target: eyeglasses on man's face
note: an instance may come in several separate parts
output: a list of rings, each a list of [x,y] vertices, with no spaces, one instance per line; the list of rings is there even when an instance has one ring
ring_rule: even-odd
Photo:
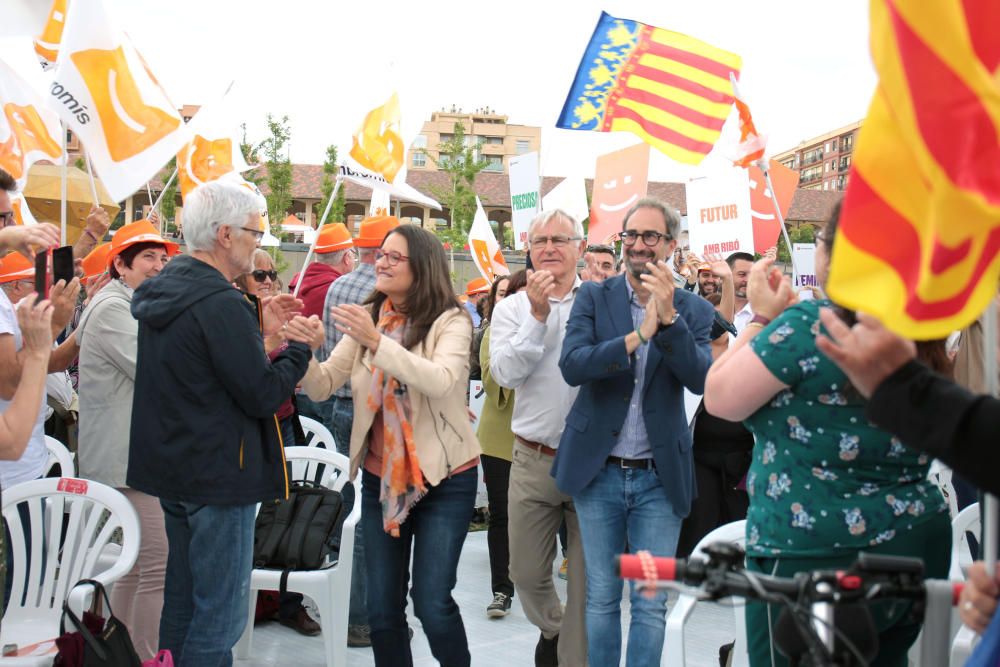
[[[408,261],[409,257],[402,254],[396,251],[383,252],[382,250],[375,250],[375,260],[380,261],[384,259],[389,267],[394,267],[401,261]]]
[[[255,240],[258,244],[264,237],[264,233],[258,229],[247,228],[245,227],[239,227],[244,231],[253,235]]]
[[[553,235],[549,236],[535,236],[530,239],[530,243],[531,247],[544,248],[550,241],[555,248],[564,248],[572,241],[581,241],[582,237],[573,237],[566,235]]]
[[[278,273],[273,270],[266,270],[258,269],[251,272],[251,274],[255,281],[262,284],[266,279],[270,279],[273,283],[277,279]]]
[[[635,230],[625,230],[620,236],[625,246],[631,246],[635,244],[637,239],[641,237],[643,242],[647,247],[651,247],[655,246],[659,243],[661,238],[667,241],[672,240],[669,235],[650,230],[642,232],[641,233]]]

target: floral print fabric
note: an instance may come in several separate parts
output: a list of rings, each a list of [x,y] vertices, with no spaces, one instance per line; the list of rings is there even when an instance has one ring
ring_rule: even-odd
[[[893,436],[877,429],[864,418],[865,399],[850,387],[846,376],[815,347],[815,337],[820,330],[819,309],[830,302],[807,301],[789,308],[754,337],[750,347],[771,373],[789,388],[780,392],[744,422],[755,435],[754,457],[746,480],[750,501],[747,519],[747,555],[762,557],[832,556],[888,542],[904,531],[911,531],[948,508],[936,486],[926,480],[929,462],[926,456],[908,449]]]

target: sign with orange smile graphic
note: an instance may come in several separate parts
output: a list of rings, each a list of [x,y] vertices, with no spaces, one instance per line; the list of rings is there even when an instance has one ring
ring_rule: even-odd
[[[124,199],[157,173],[190,137],[177,111],[137,51],[124,34],[116,28],[101,0],[74,0],[70,4],[56,71],[49,89],[49,106],[56,110],[70,129],[79,136],[111,196],[117,200]]]
[[[614,238],[621,232],[623,219],[631,206],[646,194],[647,190],[649,157],[649,144],[641,143],[634,146],[598,157],[593,185],[588,238],[591,243],[605,243]]]

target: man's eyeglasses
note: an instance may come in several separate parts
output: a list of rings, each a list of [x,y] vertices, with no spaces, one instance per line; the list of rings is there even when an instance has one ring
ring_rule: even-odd
[[[644,245],[650,247],[656,246],[660,241],[661,238],[668,241],[672,239],[669,235],[650,230],[641,233],[634,230],[627,230],[619,234],[625,246],[633,246],[641,235]]]
[[[255,241],[260,242],[264,236],[264,232],[257,229],[253,229],[244,227],[240,227],[240,229],[253,235],[255,239]]]
[[[262,270],[258,269],[251,272],[251,274],[255,281],[262,284],[266,279],[270,279],[273,283],[277,278],[279,273],[273,270]]]
[[[15,224],[16,222],[15,217],[13,211],[7,212],[0,212],[0,228]]]
[[[545,247],[550,241],[555,248],[564,248],[572,241],[579,241],[583,239],[580,237],[572,237],[565,235],[553,235],[551,236],[535,236],[530,239],[530,246]]]
[[[397,265],[401,261],[408,261],[409,257],[395,251],[384,252],[380,250],[375,250],[375,260],[378,261],[385,259],[388,266],[393,267]]]

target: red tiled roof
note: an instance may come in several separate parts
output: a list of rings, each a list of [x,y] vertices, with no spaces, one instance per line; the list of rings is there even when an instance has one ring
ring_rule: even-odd
[[[799,222],[825,222],[836,203],[842,199],[844,192],[797,189],[787,219]],[[499,173],[482,172],[476,176],[475,189],[485,207],[510,208],[509,176]],[[322,199],[323,169],[321,165],[293,164],[292,198],[318,201]],[[408,171],[407,183],[430,197],[439,198],[441,193],[450,190],[448,173],[437,171],[418,171]],[[686,215],[686,197],[684,184],[675,182],[648,182],[647,194],[658,198]],[[369,188],[346,181],[343,185],[346,201],[369,201],[371,197]],[[268,193],[266,165],[247,173],[253,177],[264,194]],[[543,177],[541,195],[545,195],[561,182],[564,177]],[[163,180],[170,175],[163,171],[158,178],[150,181],[151,190],[158,192],[163,188]],[[589,195],[592,191],[593,179],[586,179],[586,188]]]

